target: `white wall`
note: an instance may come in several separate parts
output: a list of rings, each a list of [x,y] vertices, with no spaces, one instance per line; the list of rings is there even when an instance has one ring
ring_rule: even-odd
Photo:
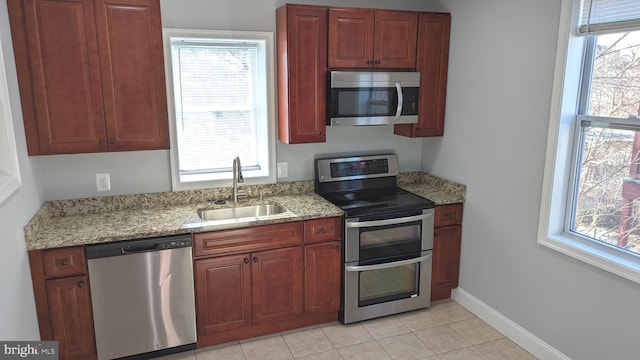
[[[12,111],[14,128],[21,172],[22,186],[4,202],[0,206],[0,275],[0,326],[0,340],[38,340],[39,336],[28,259],[25,249],[22,229],[40,206],[42,195],[34,180],[33,172],[28,158],[26,154],[26,145],[18,92],[14,58],[8,21],[6,1],[0,1],[0,41],[7,73],[7,80],[10,92],[10,107]]]
[[[147,151],[115,154],[98,154],[50,156],[34,157],[32,161],[41,174],[39,179],[43,184],[46,200],[150,192],[171,191],[168,151]],[[342,152],[357,150],[395,149],[399,155],[401,171],[420,171],[422,140],[405,138],[393,135],[391,126],[365,128],[341,127],[327,129],[327,144],[289,145],[277,142],[277,162],[289,162],[289,178],[278,180],[282,182],[314,179],[313,160],[315,154]],[[275,31],[275,9],[286,2],[282,0],[222,0],[218,1],[204,0],[161,0],[162,21],[164,27]],[[350,0],[346,1],[334,0],[306,0],[293,2],[321,5],[353,6],[420,10],[427,11],[448,11],[436,0]],[[96,192],[95,173],[111,173],[112,191],[100,193]]]
[[[523,0],[448,0],[447,5],[452,14],[452,26],[445,136],[441,139],[429,139],[424,142],[423,170],[466,184],[468,189],[464,213],[460,287],[573,359],[638,359],[637,339],[640,335],[639,286],[536,244],[537,228],[546,140],[549,118],[556,46],[561,2],[557,0],[527,1]]]

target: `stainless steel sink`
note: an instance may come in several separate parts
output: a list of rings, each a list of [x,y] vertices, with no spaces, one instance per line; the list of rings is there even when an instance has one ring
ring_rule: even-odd
[[[238,221],[245,220],[258,219],[287,212],[287,209],[277,204],[263,204],[257,205],[231,208],[211,209],[198,209],[198,216],[203,220],[210,221],[233,220]]]

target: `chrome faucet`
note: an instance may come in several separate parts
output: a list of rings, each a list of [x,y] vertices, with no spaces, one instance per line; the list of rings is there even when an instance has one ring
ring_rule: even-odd
[[[240,160],[238,156],[236,156],[233,161],[233,180],[232,184],[233,188],[233,199],[234,203],[238,203],[238,195],[245,195],[247,190],[242,189],[238,189],[238,184],[243,184],[244,182],[241,169],[241,164]]]

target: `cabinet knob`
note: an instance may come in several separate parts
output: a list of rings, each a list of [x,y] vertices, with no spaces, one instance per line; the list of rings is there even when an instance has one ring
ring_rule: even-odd
[[[320,132],[320,136],[323,137],[325,137],[325,132]]]
[[[434,233],[433,237],[436,238],[438,237],[438,233]]]
[[[416,127],[415,130],[416,131],[418,132],[422,130],[421,129],[420,127]]]
[[[80,281],[77,283],[77,287],[79,288],[83,288],[84,286],[84,282]]]
[[[258,263],[259,261],[260,260],[256,257],[254,257],[253,260],[254,263]]]
[[[111,139],[110,142],[111,145],[115,145],[116,144],[116,140],[115,139]]]
[[[62,266],[63,267],[68,265],[68,262],[65,258],[64,260],[60,260],[59,262],[59,266]]]
[[[379,60],[375,60],[375,64],[377,65],[381,63],[381,60],[377,59]]]
[[[100,146],[104,146],[106,144],[105,140],[101,139],[98,141],[98,142]]]
[[[341,249],[341,246],[336,246],[335,250],[338,251],[342,250]]]
[[[246,258],[243,260],[244,264],[249,264],[250,262],[251,261],[247,258]]]
[[[322,226],[319,230],[319,232],[323,234],[327,232],[325,228],[323,227]]]
[[[371,65],[375,62],[374,61],[370,59],[371,60],[367,60],[367,64]]]

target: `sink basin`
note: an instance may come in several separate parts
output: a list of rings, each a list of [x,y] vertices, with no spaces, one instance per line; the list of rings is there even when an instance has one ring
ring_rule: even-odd
[[[236,221],[253,219],[258,218],[262,218],[287,212],[287,209],[277,204],[263,204],[257,205],[231,208],[213,209],[198,209],[198,215],[202,220],[211,221],[232,220],[236,220]]]

